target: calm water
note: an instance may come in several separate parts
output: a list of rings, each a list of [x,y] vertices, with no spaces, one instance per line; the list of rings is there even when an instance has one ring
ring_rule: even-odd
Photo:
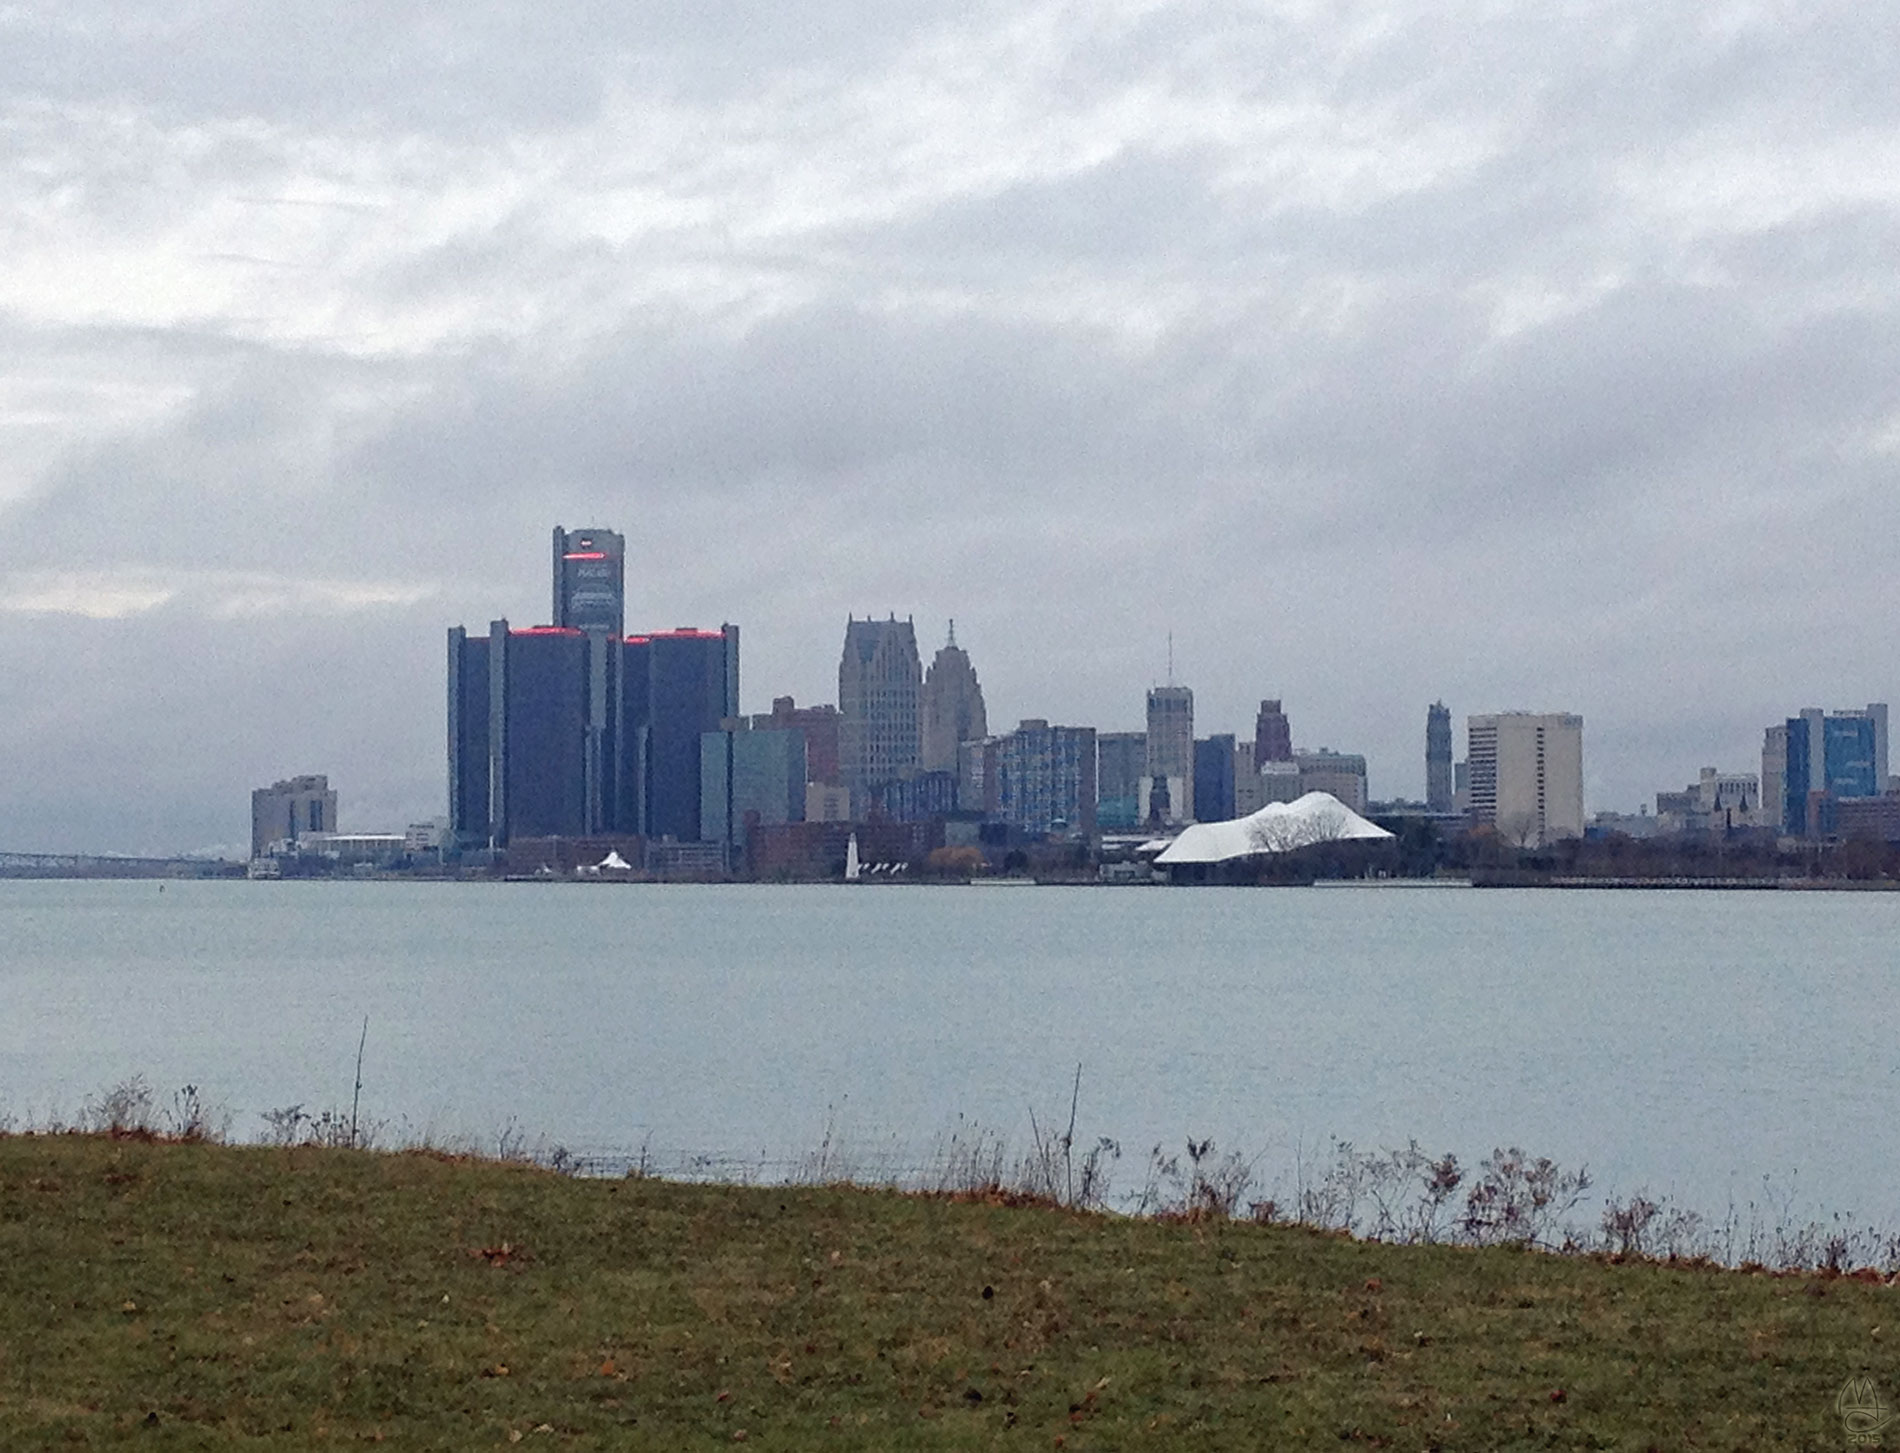
[[[972,1123],[1026,1142],[1029,1116],[1066,1117],[1072,1073],[1083,1064],[1079,1135],[1119,1138],[1125,1187],[1152,1144],[1199,1136],[1256,1155],[1269,1182],[1337,1136],[1367,1147],[1417,1141],[1471,1161],[1500,1144],[1591,1167],[1602,1189],[1665,1191],[1709,1212],[1760,1197],[1765,1174],[1806,1203],[1882,1221],[1900,1215],[1893,1114],[1900,1101],[1900,895],[1488,892],[1386,889],[1147,891],[233,883],[11,882],[0,882],[0,1112],[70,1115],[87,1095],[136,1073],[164,1092],[191,1081],[234,1111],[237,1133],[256,1136],[272,1106],[348,1107],[358,1034],[369,1018],[363,1107],[396,1131],[490,1136],[510,1124],[580,1150],[650,1149],[663,1167],[697,1154],[770,1173],[833,1133],[864,1160],[927,1161],[940,1137]]]

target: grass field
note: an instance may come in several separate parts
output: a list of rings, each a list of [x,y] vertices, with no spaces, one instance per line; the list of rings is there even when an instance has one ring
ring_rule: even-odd
[[[1489,1249],[1384,1246],[1298,1229],[1220,1221],[1180,1224],[836,1188],[754,1188],[574,1179],[520,1166],[406,1154],[181,1144],[44,1134],[0,1138],[0,1449],[131,1445],[142,1448],[325,1447],[381,1442],[407,1448],[990,1448],[1811,1449],[1849,1446],[1838,1398],[1850,1377],[1900,1397],[1898,1288],[1847,1277],[1776,1276]]]

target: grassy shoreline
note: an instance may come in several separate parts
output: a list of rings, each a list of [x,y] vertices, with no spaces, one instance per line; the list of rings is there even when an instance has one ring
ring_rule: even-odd
[[[479,1446],[885,1448],[1039,1447],[1782,1448],[1843,1445],[1837,1395],[1851,1377],[1896,1393],[1892,1289],[1875,1277],[1781,1276],[1491,1248],[1386,1245],[1305,1229],[1220,1219],[1142,1219],[846,1187],[745,1187],[563,1177],[527,1166],[428,1154],[221,1145],[72,1134],[0,1138],[0,1446],[321,1447],[386,1439],[406,1448]]]

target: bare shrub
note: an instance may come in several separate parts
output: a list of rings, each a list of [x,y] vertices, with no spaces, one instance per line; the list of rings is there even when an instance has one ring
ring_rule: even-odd
[[[79,1123],[82,1129],[114,1136],[148,1136],[155,1133],[153,1092],[143,1076],[134,1076],[85,1101]]]
[[[1614,1198],[1606,1201],[1601,1223],[1606,1249],[1617,1255],[1644,1256],[1649,1252],[1648,1230],[1661,1208],[1658,1203],[1639,1193],[1620,1205]]]
[[[940,1194],[978,1196],[998,1194],[1006,1188],[1009,1157],[1007,1143],[1002,1136],[976,1124],[954,1132],[940,1142],[934,1158],[931,1189]]]
[[[1135,1214],[1192,1222],[1231,1220],[1245,1203],[1254,1220],[1262,1220],[1261,1207],[1272,1203],[1247,1203],[1245,1198],[1254,1181],[1254,1165],[1236,1151],[1219,1156],[1213,1139],[1188,1139],[1183,1157],[1167,1155],[1159,1145],[1150,1152],[1145,1185],[1137,1200]]]
[[[1496,1150],[1480,1166],[1480,1174],[1467,1193],[1460,1226],[1465,1238],[1476,1245],[1510,1244],[1551,1248],[1559,1244],[1552,1236],[1591,1185],[1587,1170],[1566,1172],[1547,1158],[1531,1158],[1514,1146],[1507,1150]]]
[[[275,1146],[290,1146],[301,1142],[301,1130],[307,1118],[303,1112],[303,1105],[299,1104],[262,1111],[261,1116],[265,1123],[264,1144]]]
[[[851,1183],[857,1179],[855,1158],[847,1149],[838,1126],[835,1107],[828,1107],[825,1129],[818,1147],[800,1158],[788,1178],[797,1183],[811,1185],[829,1185]]]
[[[232,1116],[228,1109],[210,1106],[196,1085],[188,1084],[174,1092],[171,1105],[164,1115],[166,1133],[180,1141],[221,1143],[228,1137]]]

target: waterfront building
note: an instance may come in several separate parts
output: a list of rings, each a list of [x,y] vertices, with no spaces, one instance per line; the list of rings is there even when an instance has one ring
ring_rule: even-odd
[[[323,859],[339,866],[391,867],[403,861],[410,852],[407,833],[343,833],[331,831],[320,831],[301,834],[290,849],[295,855],[307,859]]]
[[[274,845],[287,844],[293,846],[306,834],[336,832],[337,793],[329,787],[326,775],[305,775],[279,781],[253,791],[251,798],[252,814],[251,857],[258,860],[269,855]]]
[[[960,810],[980,814],[986,818],[996,817],[1000,809],[999,789],[998,784],[1001,737],[989,736],[981,739],[968,741],[960,745],[958,799]]]
[[[1844,798],[1833,803],[1832,831],[1843,839],[1900,842],[1900,794],[1891,791],[1872,797]]]
[[[1765,728],[1761,764],[1761,795],[1758,813],[1758,825],[1774,828],[1777,832],[1785,831],[1786,799],[1785,783],[1788,760],[1786,722]]]
[[[948,816],[959,811],[959,777],[954,771],[920,771],[870,789],[869,817],[901,822],[923,822]]]
[[[898,622],[893,614],[887,621],[849,619],[839,671],[840,769],[843,781],[853,792],[854,811],[865,799],[867,789],[917,769],[920,759],[921,668],[912,621]]]
[[[1887,780],[1885,775],[1887,707],[1877,702],[1864,709],[1831,714],[1809,707],[1785,721],[1780,733],[1784,753],[1781,777],[1780,831],[1793,836],[1823,836],[1829,832],[1830,803],[1842,799],[1881,796]]]
[[[952,620],[946,645],[937,652],[923,680],[920,702],[921,726],[919,766],[926,772],[956,772],[959,767],[959,750],[962,742],[982,739],[988,735],[986,711],[980,684],[966,651],[957,645]]]
[[[504,619],[491,622],[487,636],[472,637],[460,626],[448,632],[448,719],[450,840],[458,850],[505,846],[510,837],[584,833],[588,819],[589,645],[583,631],[550,626],[517,631]]]
[[[1092,838],[1097,830],[1096,734],[1093,728],[1054,726],[1042,719],[1027,719],[1000,741],[997,771],[998,813],[1003,821],[1027,834],[1060,834]]]
[[[1441,700],[1428,706],[1426,734],[1426,805],[1433,813],[1450,813],[1453,809],[1455,796],[1451,714]]]
[[[1267,801],[1264,782],[1257,763],[1257,743],[1250,739],[1238,739],[1234,749],[1235,817],[1245,817],[1259,810]]]
[[[1286,762],[1294,759],[1290,723],[1279,699],[1261,700],[1256,720],[1255,739],[1255,758],[1258,765],[1274,762]]]
[[[1467,723],[1469,813],[1474,824],[1492,827],[1511,844],[1540,848],[1558,839],[1580,837],[1584,829],[1582,782],[1582,717],[1576,714],[1510,712],[1470,716]]]
[[[504,848],[516,839],[632,835],[697,840],[700,832],[701,736],[738,712],[738,628],[727,624],[718,631],[681,630],[621,637],[623,541],[610,530],[567,531],[556,528],[553,578],[554,624],[521,629],[493,620],[485,637],[471,637],[462,626],[448,631],[447,678],[449,835],[456,849]]]
[[[557,525],[553,530],[552,593],[551,624],[616,637],[624,635],[624,538],[614,531],[597,528],[568,531]]]
[[[801,730],[757,726],[763,718],[728,718],[718,730],[701,736],[700,799],[700,839],[728,845],[728,862],[735,867],[757,827],[804,820],[807,797],[806,740]]]
[[[644,716],[628,722],[629,734],[644,747],[627,765],[641,770],[639,826],[630,829],[652,839],[669,838],[682,842],[701,841],[701,738],[738,712],[739,635],[737,626],[727,625],[717,632],[685,628],[629,638],[624,647],[629,679],[645,666]],[[637,700],[642,693],[627,691],[626,697]]]
[[[512,630],[505,619],[491,623],[489,675],[491,694],[491,830],[498,846],[515,837],[585,836],[600,804],[589,801],[590,685],[588,634],[578,629],[551,626]]]
[[[490,741],[491,697],[489,678],[490,643],[487,637],[470,637],[464,627],[449,629],[447,671],[449,840],[452,850],[472,850],[487,847],[491,840],[491,745]]]
[[[1290,803],[1299,799],[1304,793],[1301,770],[1296,762],[1288,760],[1262,762],[1257,768],[1262,806],[1273,803]]]
[[[1659,792],[1656,797],[1657,831],[1663,834],[1689,832],[1726,831],[1758,824],[1761,801],[1759,778],[1753,773],[1724,773],[1713,767],[1703,767],[1698,780],[1679,792]]]
[[[804,820],[817,823],[834,822],[849,822],[851,818],[849,790],[840,784],[809,780],[806,786]]]
[[[1145,741],[1145,770],[1140,789],[1140,805],[1144,823],[1177,824],[1193,821],[1194,738],[1193,733],[1193,693],[1189,687],[1172,685],[1152,688],[1147,693],[1147,729]]]
[[[1102,830],[1131,831],[1142,821],[1140,788],[1146,765],[1146,734],[1141,732],[1106,732],[1097,735],[1098,783],[1097,821]]]
[[[781,730],[797,729],[805,735],[807,782],[837,785],[842,783],[839,759],[840,716],[836,706],[828,704],[799,708],[791,696],[774,697],[770,716],[755,716],[752,721],[755,728],[767,727]]]
[[[1194,763],[1193,816],[1197,822],[1215,822],[1231,820],[1236,816],[1235,748],[1237,743],[1233,734],[1220,734],[1195,741]]]
[[[1317,751],[1294,753],[1293,763],[1297,770],[1298,796],[1318,791],[1331,795],[1355,813],[1363,813],[1368,805],[1367,767],[1363,755],[1342,753],[1323,748]]]

